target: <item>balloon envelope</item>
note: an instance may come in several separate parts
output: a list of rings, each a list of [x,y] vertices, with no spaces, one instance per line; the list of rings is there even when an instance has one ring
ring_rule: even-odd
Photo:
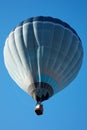
[[[83,50],[81,41],[78,35],[72,27],[71,27],[66,23],[58,19],[50,17],[45,17],[42,16],[38,17],[33,17],[26,20],[22,22],[13,30],[12,31],[7,38],[6,41],[4,49],[4,59],[6,67],[8,71],[8,72],[14,81],[25,91],[32,96],[37,101],[42,101],[46,100],[50,97],[64,88],[76,77],[80,69],[82,63],[83,55]]]

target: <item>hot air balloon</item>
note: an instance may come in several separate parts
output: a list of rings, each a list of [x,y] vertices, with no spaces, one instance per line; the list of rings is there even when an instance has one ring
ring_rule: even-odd
[[[39,115],[43,114],[43,107],[42,102],[49,99],[51,97],[67,86],[74,80],[78,73],[82,64],[83,55],[83,51],[81,39],[80,38],[74,29],[66,23],[60,20],[60,19],[49,17],[40,16],[36,17],[33,17],[26,20],[22,22],[12,30],[8,37],[7,37],[4,48],[4,59],[5,65],[8,71],[8,72],[12,78],[17,84],[17,85],[31,96],[32,96],[35,101],[37,102],[35,109],[36,114]]]

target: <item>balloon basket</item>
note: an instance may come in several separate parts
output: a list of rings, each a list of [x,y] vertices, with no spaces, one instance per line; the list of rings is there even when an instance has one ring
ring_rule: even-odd
[[[38,115],[42,115],[43,113],[43,105],[41,104],[37,104],[35,107],[35,113]]]

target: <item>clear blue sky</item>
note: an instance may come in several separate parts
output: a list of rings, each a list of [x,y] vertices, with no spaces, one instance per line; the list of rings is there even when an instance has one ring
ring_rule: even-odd
[[[1,0],[0,5],[0,80],[0,130],[87,130],[87,1],[85,0],[13,0],[15,1],[9,0]],[[59,18],[65,21],[71,25],[77,32],[81,38],[83,45],[84,51],[84,55],[83,64],[78,76],[77,77],[68,87],[53,97],[48,101],[44,102],[44,115],[39,117],[35,115],[34,111],[33,111],[35,103],[31,97],[29,96],[18,87],[13,81],[8,74],[6,69],[5,68],[3,60],[3,49],[5,41],[6,38],[12,29],[19,23],[23,20],[28,18],[29,17],[33,16],[37,16],[39,15],[50,16]]]

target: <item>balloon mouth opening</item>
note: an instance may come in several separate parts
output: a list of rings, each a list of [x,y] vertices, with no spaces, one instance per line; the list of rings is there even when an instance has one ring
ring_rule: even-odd
[[[38,115],[42,115],[43,113],[43,105],[41,104],[37,104],[35,107],[35,113]]]
[[[28,88],[28,92],[33,98],[36,102],[42,102],[49,99],[52,95],[53,97],[54,92],[53,88],[47,83],[43,82],[34,82],[36,83],[32,83]]]

